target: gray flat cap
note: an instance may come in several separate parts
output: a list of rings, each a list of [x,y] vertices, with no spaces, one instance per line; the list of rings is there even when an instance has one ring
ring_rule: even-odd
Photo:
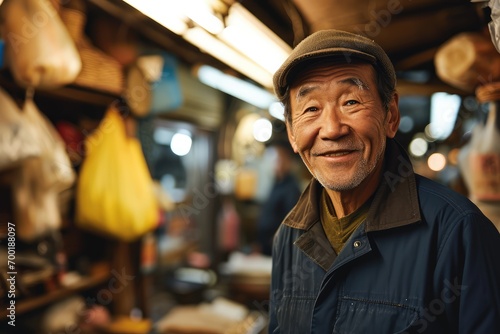
[[[346,63],[350,63],[352,58],[363,60],[379,67],[387,76],[393,87],[396,85],[396,74],[392,63],[383,49],[376,43],[372,40],[360,35],[344,31],[334,30],[322,30],[312,34],[299,43],[281,66],[276,72],[273,77],[273,81],[275,93],[280,100],[283,97],[289,85],[290,74],[312,60],[316,60],[320,58],[336,58],[343,59]]]

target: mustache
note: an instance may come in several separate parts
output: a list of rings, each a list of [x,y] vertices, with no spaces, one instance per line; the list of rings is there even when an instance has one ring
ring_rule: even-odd
[[[314,148],[311,153],[314,155],[318,155],[335,154],[347,152],[360,151],[364,149],[364,145],[363,144],[350,139],[348,140],[331,142],[329,143],[324,143],[319,147]]]

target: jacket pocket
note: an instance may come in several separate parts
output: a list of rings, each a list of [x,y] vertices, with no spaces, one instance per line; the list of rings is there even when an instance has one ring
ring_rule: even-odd
[[[418,319],[418,312],[417,308],[412,306],[383,300],[375,300],[347,297],[342,297],[333,332],[335,334],[343,334],[347,333],[351,334],[360,333],[381,333],[385,334],[403,332],[413,323]]]
[[[283,297],[276,311],[279,325],[279,331],[274,333],[299,334],[305,334],[310,333],[310,329],[312,310],[314,306],[315,296],[304,296],[302,297]]]

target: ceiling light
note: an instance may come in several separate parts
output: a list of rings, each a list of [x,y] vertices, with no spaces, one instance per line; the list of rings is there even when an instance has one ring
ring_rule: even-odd
[[[273,88],[272,76],[290,53],[292,48],[282,40],[240,4],[235,3],[225,10],[219,8],[212,2],[208,3],[209,0],[160,1],[148,0],[123,0],[194,45],[266,88]],[[228,12],[225,19],[221,19],[222,13]],[[196,23],[194,27],[189,28],[189,22]]]
[[[217,89],[237,98],[260,108],[267,110],[276,100],[275,96],[266,90],[251,83],[230,75],[226,74],[219,70],[204,64],[197,69],[197,74],[200,81],[205,84],[213,88]]]
[[[256,64],[244,57],[243,57],[237,52],[201,28],[191,28],[182,36],[188,41],[233,68],[262,85],[266,87],[272,87],[272,77],[264,70]]]
[[[269,73],[253,62],[240,54],[201,28],[191,28],[183,36],[186,40],[225,63],[237,70],[241,73],[254,80],[265,87],[272,87],[272,77]]]
[[[215,14],[209,4],[203,0],[184,0],[176,2],[182,6],[182,12],[193,21],[201,27],[213,34],[217,34],[221,32],[224,28],[224,24],[221,19]]]
[[[165,1],[166,2],[141,0],[122,0],[124,1],[144,14],[144,15],[149,17],[173,32],[180,35],[186,31],[188,27],[184,19],[184,15],[182,12],[180,7],[176,5],[177,2]]]
[[[281,40],[278,36],[255,17],[239,3],[235,3],[230,7],[226,22],[227,27],[222,32],[219,37],[225,42],[251,59],[252,59],[262,67],[272,74],[279,68],[291,52],[291,47]]]

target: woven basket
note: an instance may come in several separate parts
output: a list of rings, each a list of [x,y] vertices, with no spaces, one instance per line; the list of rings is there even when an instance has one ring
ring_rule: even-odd
[[[497,101],[500,101],[500,82],[491,82],[493,83],[488,83],[478,87],[476,90],[476,96],[477,100],[481,103]]]
[[[124,75],[122,65],[116,60],[95,47],[88,38],[84,35],[85,13],[77,9],[60,7],[60,15],[69,32],[75,43],[80,55],[82,63],[82,69],[74,82],[76,85],[118,95],[122,94],[124,86]]]

